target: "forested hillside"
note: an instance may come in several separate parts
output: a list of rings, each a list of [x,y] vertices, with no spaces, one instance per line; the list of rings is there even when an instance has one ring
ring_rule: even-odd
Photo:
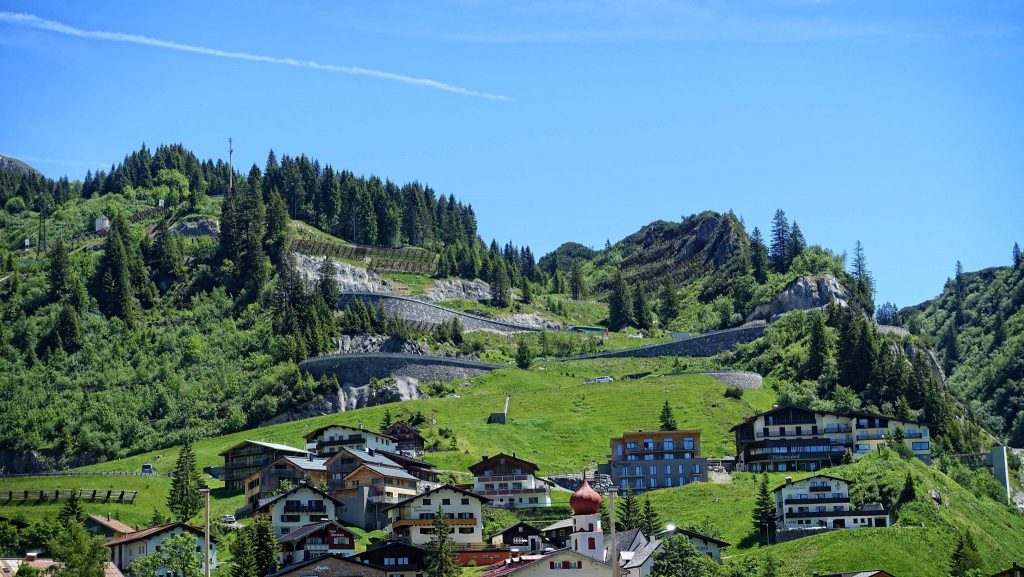
[[[937,298],[899,311],[893,318],[915,334],[919,334],[936,344],[952,390],[968,403],[976,417],[994,432],[1007,438],[1014,447],[1024,445],[1024,268],[1019,247],[1014,245],[1011,266],[990,268],[975,272],[964,272],[960,264],[956,265],[953,278],[948,281]]]

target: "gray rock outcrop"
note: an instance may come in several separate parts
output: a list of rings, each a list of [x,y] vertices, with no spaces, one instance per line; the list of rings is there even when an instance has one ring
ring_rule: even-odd
[[[771,322],[775,320],[784,313],[794,310],[807,310],[824,307],[834,300],[839,304],[843,306],[847,305],[850,295],[834,276],[827,274],[819,276],[803,276],[796,279],[769,303],[760,304],[747,318],[746,322],[761,320]]]
[[[455,300],[468,300],[472,301],[489,300],[491,296],[491,290],[488,283],[477,278],[471,281],[462,279],[442,279],[436,281],[433,286],[421,299],[427,302],[439,302]]]
[[[421,343],[390,338],[382,335],[361,334],[357,335],[343,335],[334,339],[337,348],[336,352],[340,354],[385,353],[399,353],[425,355],[431,354],[429,348]]]
[[[335,270],[335,279],[341,292],[352,292],[386,294],[393,294],[395,286],[391,282],[366,269],[345,263],[331,260]],[[293,253],[295,266],[308,289],[320,280],[320,268],[324,260],[324,257],[316,257],[300,253]]]
[[[553,331],[558,330],[563,330],[563,326],[546,319],[536,313],[518,313],[499,316],[498,320],[515,325]]]
[[[190,238],[208,237],[215,238],[219,237],[219,221],[207,219],[198,218],[180,222],[170,227],[170,231],[185,237]]]

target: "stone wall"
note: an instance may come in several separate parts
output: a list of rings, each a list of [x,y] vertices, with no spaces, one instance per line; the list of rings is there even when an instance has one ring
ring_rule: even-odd
[[[725,351],[733,349],[736,345],[749,342],[761,336],[769,325],[760,323],[752,325],[718,331],[687,339],[629,349],[572,357],[570,359],[647,357],[670,356],[686,356],[701,357],[712,356]]]
[[[338,382],[363,385],[374,379],[396,376],[410,377],[422,382],[474,377],[500,367],[499,366],[472,360],[428,355],[373,353],[367,354],[325,355],[304,360],[299,364],[300,368],[309,372],[317,379],[324,375],[338,376]]]
[[[763,383],[763,377],[758,373],[746,371],[683,371],[681,372],[669,373],[669,375],[698,374],[711,376],[726,386],[744,389],[758,389],[762,387]]]
[[[537,328],[512,324],[450,309],[410,298],[391,295],[368,293],[347,292],[342,294],[339,303],[339,308],[343,308],[355,300],[361,300],[369,304],[375,304],[380,303],[389,312],[404,320],[421,325],[436,325],[457,317],[465,330],[489,330],[507,333],[538,330]]]

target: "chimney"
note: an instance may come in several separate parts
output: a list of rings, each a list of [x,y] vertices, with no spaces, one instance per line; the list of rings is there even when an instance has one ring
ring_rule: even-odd
[[[516,452],[513,451],[512,456],[513,459],[517,458],[516,457]]]
[[[111,520],[111,516],[109,512],[107,514],[107,521],[110,521]]]
[[[38,556],[38,552],[34,551],[30,551],[32,552],[26,552],[25,559],[23,559],[27,562],[32,562],[36,561]]]
[[[779,409],[779,405],[777,404],[773,404],[772,409],[775,410]]]
[[[486,461],[488,459],[488,455],[483,455],[481,460],[484,461]]]
[[[791,476],[787,476],[785,479],[787,485],[792,483],[792,478]]]
[[[361,429],[363,428],[363,424],[362,420],[359,420],[358,423],[358,428]]]

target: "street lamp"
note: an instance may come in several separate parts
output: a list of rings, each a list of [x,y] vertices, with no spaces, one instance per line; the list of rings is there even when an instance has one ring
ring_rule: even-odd
[[[199,492],[203,494],[205,498],[205,528],[204,535],[205,539],[204,556],[204,567],[205,577],[210,577],[211,568],[210,565],[211,560],[210,557],[210,488],[204,484],[199,487]]]

